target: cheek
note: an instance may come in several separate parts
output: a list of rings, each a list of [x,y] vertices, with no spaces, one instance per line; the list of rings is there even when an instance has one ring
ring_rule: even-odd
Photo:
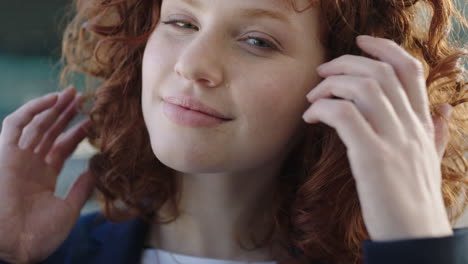
[[[292,76],[288,78],[273,78],[263,81],[259,80],[250,91],[245,91],[250,95],[244,97],[247,99],[244,104],[247,110],[254,120],[263,120],[262,123],[266,123],[278,128],[278,121],[285,125],[291,126],[301,121],[303,112],[306,110],[309,104],[306,98],[307,93],[309,92],[314,85],[314,82],[303,79],[295,78]]]
[[[245,89],[240,89],[232,92],[243,93],[243,95],[237,94],[236,98],[239,98],[239,104],[243,106],[242,111],[245,119],[242,125],[240,135],[244,135],[244,138],[248,138],[248,142],[244,142],[246,145],[255,146],[255,154],[265,157],[276,155],[275,153],[283,153],[289,142],[304,122],[302,116],[309,104],[306,99],[306,95],[310,89],[306,88],[308,85],[312,85],[311,80],[295,78],[297,76],[283,76],[261,80],[257,80],[249,83],[246,79],[244,84]]]
[[[162,73],[168,70],[171,61],[172,61],[170,49],[167,44],[162,39],[159,35],[160,35],[157,30],[151,35],[146,44],[143,56],[142,69],[143,84],[147,84],[152,81]]]
[[[164,39],[158,36],[160,34],[156,29],[147,42],[143,55],[142,68],[142,101],[143,113],[150,110],[147,107],[151,107],[152,103],[157,100],[158,90],[167,80],[171,72],[175,54],[171,49],[170,45],[160,40]]]

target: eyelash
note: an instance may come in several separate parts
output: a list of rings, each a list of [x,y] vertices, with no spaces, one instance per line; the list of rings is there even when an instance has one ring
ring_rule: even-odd
[[[253,44],[252,45],[258,48],[263,50],[267,49],[274,50],[278,50],[276,46],[269,41],[265,40],[265,39],[247,35],[249,36],[243,40],[255,40],[256,42],[260,42],[265,44],[268,46],[266,47]],[[174,25],[177,27],[185,29],[193,29],[198,30],[198,28],[192,24],[191,23],[179,20],[169,20],[167,21],[162,21],[163,24],[170,25]],[[180,26],[180,24],[185,25],[191,25],[188,27]]]

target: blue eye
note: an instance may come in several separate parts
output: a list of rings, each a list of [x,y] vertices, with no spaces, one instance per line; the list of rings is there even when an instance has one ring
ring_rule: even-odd
[[[251,45],[252,45],[258,48],[266,50],[270,49],[271,50],[277,50],[277,47],[273,44],[265,39],[252,36],[246,36],[248,37],[243,40],[245,41]],[[180,20],[168,20],[166,21],[162,21],[163,24],[170,25],[174,25],[179,28],[184,29],[194,30],[198,31],[200,29],[199,28],[191,23]]]
[[[268,41],[261,38],[254,37],[252,36],[248,36],[246,39],[248,43],[249,43],[253,45],[262,49],[271,49],[275,50],[276,48],[276,46]]]
[[[198,30],[198,27],[190,23],[182,21],[176,20],[170,20],[166,21],[163,21],[161,22],[167,25],[176,25],[178,27],[187,29],[191,29]]]

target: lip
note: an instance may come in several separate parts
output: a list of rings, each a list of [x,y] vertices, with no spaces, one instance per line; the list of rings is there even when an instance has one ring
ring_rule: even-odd
[[[196,127],[212,127],[220,125],[233,119],[229,118],[215,110],[203,104],[197,100],[187,96],[167,96],[169,97],[164,97],[161,103],[162,107],[162,111],[165,116],[173,122],[183,126]]]
[[[163,97],[163,101],[167,103],[169,103],[194,111],[213,117],[226,121],[232,120],[232,118],[226,116],[215,109],[204,104],[192,97],[188,96],[165,96],[167,97]]]

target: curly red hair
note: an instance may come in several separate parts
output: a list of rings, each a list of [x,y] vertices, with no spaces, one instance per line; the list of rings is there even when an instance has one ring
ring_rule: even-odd
[[[89,166],[96,180],[105,216],[116,221],[138,216],[148,220],[162,223],[174,220],[179,214],[177,205],[179,189],[172,170],[161,163],[153,154],[141,110],[141,73],[143,53],[146,41],[158,22],[161,0],[75,0],[76,11],[64,34],[63,45],[63,58],[66,66],[61,75],[61,82],[65,87],[68,79],[76,73],[84,73],[87,78],[88,99],[92,101],[92,107],[87,112],[93,123],[93,132],[89,139],[100,151],[90,159]],[[355,45],[355,37],[362,34],[388,38],[401,45],[422,62],[425,67],[431,114],[438,115],[437,106],[444,103],[451,104],[454,108],[449,124],[450,140],[441,165],[443,180],[442,190],[446,207],[450,209],[449,216],[453,225],[468,204],[468,196],[460,199],[468,187],[467,170],[468,164],[463,155],[467,147],[466,135],[468,127],[463,117],[467,116],[464,68],[460,60],[468,54],[458,43],[448,40],[451,29],[451,18],[456,17],[466,28],[467,22],[458,12],[451,0],[400,0],[378,1],[365,0],[357,1],[330,0],[313,3],[319,9],[322,17],[321,40],[327,50],[327,58],[331,59],[346,54],[366,55]],[[272,232],[258,245],[271,243],[273,231],[279,233],[284,246],[296,249],[296,262],[304,262],[319,259],[332,263],[362,263],[362,241],[369,238],[362,217],[356,189],[344,145],[333,128],[320,124],[307,127],[304,136],[285,162],[276,189],[276,197],[271,216],[274,221]],[[165,219],[157,214],[163,203],[173,210],[171,216]],[[296,7],[294,0],[289,0],[298,13],[308,8]]]

